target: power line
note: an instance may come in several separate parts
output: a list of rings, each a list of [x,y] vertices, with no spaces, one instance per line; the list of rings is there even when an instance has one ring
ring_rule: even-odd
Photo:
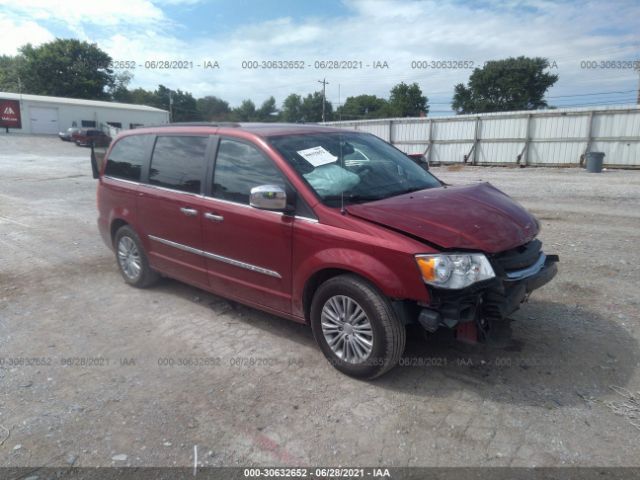
[[[618,94],[622,94],[635,92],[635,90],[630,90],[628,91],[621,91],[601,92],[595,93],[577,94],[567,95],[549,96],[545,98],[562,98],[575,97],[588,96],[601,95]]]
[[[589,103],[575,104],[555,105],[556,107],[563,108],[571,108],[582,107],[593,106],[616,105],[614,104],[625,105],[633,104],[635,103],[633,99],[628,100],[618,100],[606,102]]]
[[[638,82],[638,86],[636,102],[639,106],[640,104],[640,68],[637,68],[638,73],[639,77]]]

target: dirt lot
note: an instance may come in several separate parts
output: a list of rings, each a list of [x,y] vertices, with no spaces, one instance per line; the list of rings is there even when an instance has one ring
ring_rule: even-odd
[[[360,382],[341,375],[324,360],[308,328],[237,305],[169,279],[150,290],[136,290],[123,284],[110,251],[103,245],[96,228],[95,183],[90,174],[88,151],[49,137],[0,136],[0,465],[29,466],[192,465],[195,444],[201,465],[228,466],[251,464],[289,465],[486,466],[640,465],[640,412],[626,392],[639,392],[640,285],[640,171],[607,171],[597,176],[573,169],[434,168],[434,173],[452,184],[487,180],[516,198],[540,218],[545,251],[561,255],[560,275],[514,315],[513,340],[506,348],[459,345],[440,338],[425,342],[416,331],[411,331],[404,364],[375,382]]]

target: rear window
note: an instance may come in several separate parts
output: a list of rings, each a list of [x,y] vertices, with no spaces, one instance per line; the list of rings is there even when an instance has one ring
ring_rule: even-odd
[[[109,155],[105,171],[105,175],[122,179],[139,182],[141,178],[141,173],[148,150],[150,135],[136,135],[122,138],[115,144]]]
[[[159,136],[156,141],[150,167],[149,180],[150,184],[190,193],[201,193],[202,180],[205,172],[206,150],[209,138],[205,136]]]

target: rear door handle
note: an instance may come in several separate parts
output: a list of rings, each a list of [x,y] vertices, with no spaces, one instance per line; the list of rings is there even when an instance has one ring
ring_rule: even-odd
[[[199,212],[195,209],[186,207],[182,207],[181,209],[180,207],[180,211],[187,216],[196,216],[198,213]]]
[[[211,213],[208,212],[204,214],[205,218],[215,222],[222,222],[224,219],[224,217],[220,215],[218,215]]]

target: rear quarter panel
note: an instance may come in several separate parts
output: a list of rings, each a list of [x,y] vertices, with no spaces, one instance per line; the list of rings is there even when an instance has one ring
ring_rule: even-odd
[[[121,220],[137,228],[136,209],[138,187],[135,183],[118,180],[102,176],[99,181],[97,193],[97,200],[99,216],[98,219],[98,224],[101,235],[109,247],[113,248],[111,238],[111,226],[115,220]]]

